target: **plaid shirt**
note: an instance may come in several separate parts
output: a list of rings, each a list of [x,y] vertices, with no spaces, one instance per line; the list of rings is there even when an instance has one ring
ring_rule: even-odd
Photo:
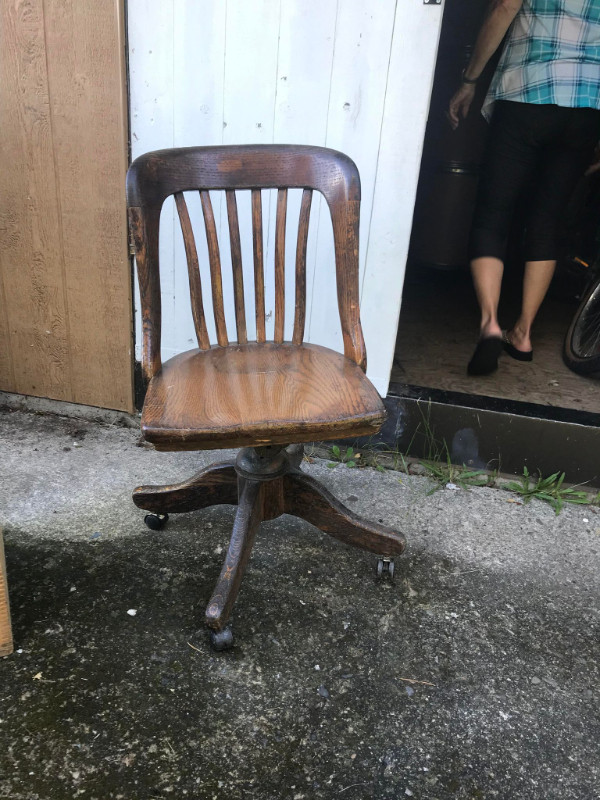
[[[491,83],[482,111],[485,117],[490,118],[494,101],[498,99],[537,104],[553,104],[570,107],[590,107],[600,109],[600,0],[523,0],[523,5],[512,24],[503,53]]]

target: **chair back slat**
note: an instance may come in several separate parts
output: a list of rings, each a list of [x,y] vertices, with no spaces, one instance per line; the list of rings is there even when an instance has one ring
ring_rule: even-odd
[[[255,298],[256,332],[256,339],[258,343],[266,341],[265,318],[264,266],[263,243],[262,202],[261,189],[253,189],[251,194],[252,200],[252,218],[253,240],[254,272]]]
[[[228,345],[228,340],[224,309],[220,254],[215,221],[209,191],[201,190],[200,195],[205,227],[210,267],[213,308],[218,344],[223,347]]]
[[[274,342],[282,343],[284,339],[285,307],[285,241],[287,206],[287,188],[279,188],[277,198],[275,241],[275,313]]]
[[[181,191],[174,195],[182,231],[187,261],[191,303],[192,307],[192,314],[199,347],[204,350],[210,349],[210,344],[203,305],[201,281],[199,263],[193,231],[185,198]]]
[[[304,189],[302,196],[299,218],[295,272],[295,314],[292,340],[294,344],[301,344],[304,336],[306,309],[306,261],[308,234],[312,195],[312,189]]]
[[[239,344],[247,344],[247,338],[244,297],[244,289],[241,248],[239,225],[235,190],[227,190],[226,195],[233,275],[233,282],[237,340]]]

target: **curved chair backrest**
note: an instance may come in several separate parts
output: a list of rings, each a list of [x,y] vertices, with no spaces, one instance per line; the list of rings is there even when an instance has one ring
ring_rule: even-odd
[[[299,345],[303,342],[306,310],[306,254],[312,191],[322,192],[331,213],[334,239],[338,304],[345,355],[366,369],[366,356],[359,314],[358,267],[358,245],[360,182],[357,167],[347,156],[327,148],[286,145],[249,145],[242,146],[193,147],[150,152],[139,157],[132,163],[127,176],[127,194],[130,230],[136,254],[142,307],[144,372],[148,380],[160,369],[161,308],[158,245],[161,208],[166,198],[174,195],[182,230],[187,259],[193,318],[199,347],[206,350],[210,347],[203,302],[197,251],[184,192],[199,189],[209,256],[212,298],[218,346],[230,345],[225,324],[219,244],[209,191],[225,190],[231,250],[237,343],[247,343],[242,261],[236,190],[251,190],[255,301],[257,342],[265,342],[264,257],[261,189],[278,189],[275,234],[275,299],[274,342],[282,342],[284,335],[285,242],[288,188],[303,188],[298,228],[295,271],[295,312],[292,342]]]

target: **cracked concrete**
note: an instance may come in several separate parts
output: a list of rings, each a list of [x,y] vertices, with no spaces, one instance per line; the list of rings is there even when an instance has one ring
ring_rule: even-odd
[[[149,532],[129,497],[135,484],[181,480],[222,453],[161,454],[137,445],[137,431],[125,427],[12,411],[0,412],[0,523],[4,529],[16,653],[0,661],[0,797],[15,800],[209,798],[388,800],[410,797],[426,800],[464,799],[591,800],[600,797],[600,684],[600,514],[597,507],[568,506],[558,517],[544,504],[519,505],[509,493],[492,489],[432,491],[428,478],[314,463],[303,465],[355,511],[404,530],[408,540],[407,554],[396,562],[396,584],[375,582],[373,556],[348,548],[300,521],[286,516],[262,525],[234,614],[235,650],[215,655],[198,629],[226,548],[233,516],[230,506],[172,517],[164,531]]]

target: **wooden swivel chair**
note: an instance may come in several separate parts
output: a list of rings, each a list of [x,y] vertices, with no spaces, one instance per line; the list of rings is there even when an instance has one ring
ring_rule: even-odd
[[[228,622],[260,522],[288,513],[300,517],[340,540],[383,556],[390,572],[394,571],[392,557],[405,549],[405,537],[385,527],[363,521],[339,503],[324,487],[301,471],[302,443],[376,433],[386,418],[382,400],[365,375],[366,355],[359,315],[358,254],[360,183],[357,168],[347,156],[327,149],[307,146],[256,145],[184,148],[151,152],[136,159],[129,169],[127,180],[129,223],[137,261],[143,324],[143,372],[148,383],[141,423],[144,438],[159,450],[170,451],[242,447],[236,459],[208,466],[188,481],[175,485],[138,487],[132,494],[135,505],[150,512],[145,521],[151,527],[160,528],[170,513],[187,512],[218,504],[238,504],[230,546],[216,587],[205,612],[214,649],[230,648],[233,640]],[[312,191],[321,192],[329,207],[333,227],[338,304],[345,355],[317,345],[303,343],[305,322],[306,252]],[[161,363],[161,296],[159,270],[159,218],[164,199],[174,194],[185,245],[193,316],[199,346]],[[250,190],[252,215],[256,341],[248,341],[236,190]],[[285,243],[288,188],[303,189],[299,216],[295,271],[295,311],[292,341],[284,341]],[[225,324],[219,244],[209,191],[225,191],[233,276],[236,333],[233,342]],[[275,300],[273,341],[266,341],[262,209],[261,190],[277,188],[274,270]],[[199,260],[184,191],[199,190],[209,256],[212,298],[217,343],[209,342],[200,277]]]

